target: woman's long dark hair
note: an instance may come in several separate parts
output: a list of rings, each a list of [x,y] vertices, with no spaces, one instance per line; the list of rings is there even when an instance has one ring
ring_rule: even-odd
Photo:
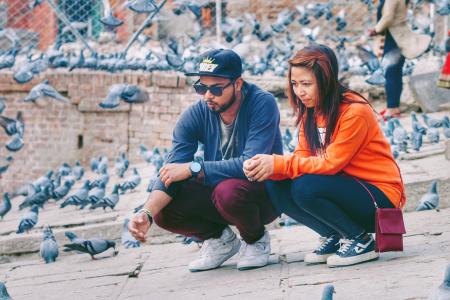
[[[292,107],[297,118],[296,123],[297,127],[302,122],[305,137],[312,155],[322,154],[326,148],[330,143],[339,115],[339,110],[340,104],[344,102],[349,103],[355,102],[368,103],[360,94],[345,87],[338,81],[338,62],[333,50],[326,46],[318,44],[314,44],[304,48],[296,53],[294,57],[289,60],[289,69],[287,77],[288,81],[287,94],[289,102]],[[318,90],[318,100],[314,108],[307,108],[294,93],[293,87],[291,81],[291,71],[293,67],[305,67],[312,71],[316,79]],[[316,116],[320,114],[326,119],[326,132],[323,145],[320,140],[316,122]],[[351,92],[361,97],[365,101],[354,101],[344,98],[343,94],[347,92]]]

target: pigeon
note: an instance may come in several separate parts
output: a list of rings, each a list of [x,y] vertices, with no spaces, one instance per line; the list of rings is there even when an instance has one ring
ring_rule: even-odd
[[[159,173],[159,172],[162,167],[164,163],[164,159],[160,152],[160,151],[156,146],[153,150],[152,157],[152,162],[155,167],[157,173]]]
[[[77,235],[70,231],[68,231],[63,234],[73,243],[82,243],[86,240],[84,239],[78,238]]]
[[[446,268],[446,269],[443,281],[440,286],[435,289],[431,294],[428,299],[431,300],[449,300],[450,298],[450,264],[448,264]]]
[[[76,180],[78,181],[79,180],[83,177],[84,173],[85,172],[83,167],[81,165],[79,161],[78,160],[72,170]]]
[[[39,207],[37,205],[33,205],[30,211],[26,213],[21,217],[17,232],[15,233],[19,234],[22,233],[26,231],[30,231],[36,224],[38,220],[38,211]]]
[[[40,245],[40,255],[44,260],[47,264],[50,263],[55,262],[59,254],[58,247],[58,245],[51,229],[48,225],[44,229],[43,236],[43,240]]]
[[[36,187],[38,187],[42,189],[48,186],[51,186],[52,184],[51,178],[53,175],[53,171],[49,170],[46,175],[40,177],[35,181],[33,182],[33,186]]]
[[[78,190],[73,194],[64,200],[64,201],[60,206],[60,208],[63,208],[69,205],[73,205],[77,206],[79,205],[86,200],[89,194],[89,190],[90,182],[91,181],[87,180],[84,183],[82,188]]]
[[[325,286],[323,291],[322,298],[320,299],[325,300],[332,300],[333,298],[333,294],[335,293],[335,289],[333,285],[330,284]]]
[[[3,220],[4,216],[10,211],[12,206],[10,200],[9,195],[6,191],[4,194],[3,192],[3,200],[1,204],[0,205],[0,219]]]
[[[11,119],[4,116],[0,115],[0,126],[4,129],[6,134],[9,136],[14,136],[12,135],[17,134],[21,137],[23,137],[25,124],[24,123],[22,114],[23,114],[20,110],[17,114],[16,119]]]
[[[24,145],[24,141],[22,137],[19,133],[17,133],[12,136],[12,137],[7,143],[5,146],[7,150],[11,152],[15,152],[20,151],[23,147]]]
[[[80,208],[81,209],[82,209],[89,204],[94,205],[98,202],[105,197],[105,184],[102,182],[101,182],[98,187],[96,187],[89,191],[88,197],[85,200],[81,201]]]
[[[6,103],[5,102],[6,98],[2,96],[0,96],[0,115],[2,114],[6,107]]]
[[[439,195],[437,189],[438,181],[434,180],[431,185],[429,192],[425,193],[421,198],[418,206],[415,211],[421,211],[426,210],[437,209],[439,205]]]
[[[422,125],[420,123],[415,112],[413,110],[411,113],[411,118],[413,129],[414,131],[414,124],[416,124],[416,131],[419,132],[424,135],[425,134],[427,133],[427,129]]]
[[[412,124],[413,128],[413,132],[411,134],[411,141],[413,148],[415,151],[419,151],[422,145],[423,141],[423,134],[420,130],[419,125],[421,124],[415,123]]]
[[[117,184],[115,184],[113,188],[113,192],[112,193],[109,197],[105,197],[100,200],[96,202],[91,205],[90,209],[93,209],[101,207],[102,207],[105,211],[106,207],[110,207],[113,211],[119,200],[119,195],[118,191],[119,189],[119,185]]]
[[[133,190],[140,184],[141,180],[141,178],[136,168],[133,168],[133,175],[126,179],[126,181],[121,184],[120,187],[122,194],[126,192],[128,190]]]
[[[12,197],[13,198],[17,197],[18,196],[26,196],[24,197],[30,196],[40,191],[40,187],[36,187],[31,183],[27,183],[25,184],[17,189],[17,190],[13,192]]]
[[[79,242],[74,242],[64,245],[64,252],[77,251],[89,254],[93,260],[95,255],[99,254],[109,249],[109,248],[113,248],[114,250],[113,256],[117,255],[117,252],[115,248],[116,244],[114,241],[97,238],[87,239],[83,241]]]
[[[422,116],[425,123],[429,128],[438,128],[443,126],[443,120],[441,120],[429,117],[428,115],[424,113]]]
[[[398,145],[400,151],[406,152],[406,148],[404,147],[407,143],[408,136],[407,132],[401,125],[399,120],[395,118],[393,118],[394,127],[393,136],[393,140],[394,144]]]
[[[142,155],[144,159],[147,163],[151,163],[152,162],[152,158],[153,156],[152,152],[147,149],[147,147],[142,144],[139,145],[140,150],[140,154]]]
[[[129,166],[129,161],[125,153],[121,153],[117,159],[116,158],[115,166],[117,173],[117,175],[121,178],[125,177],[124,176],[124,174],[127,170]]]
[[[46,96],[47,97],[53,98],[61,102],[66,103],[70,103],[70,100],[63,96],[54,88],[50,85],[48,80],[44,80],[43,82],[33,87],[29,93],[25,98],[24,101],[27,102],[31,102],[35,103],[38,98]]]
[[[104,169],[102,173],[100,178],[95,180],[90,184],[89,189],[93,189],[95,187],[99,187],[102,183],[105,187],[109,181],[109,174],[107,173],[107,169]]]
[[[428,130],[427,135],[427,137],[430,142],[430,143],[435,144],[439,143],[440,139],[440,133],[438,128],[434,127],[430,127]]]
[[[156,177],[151,179],[150,179],[148,184],[147,186],[147,190],[145,190],[149,193],[151,193],[153,190],[155,184],[157,180]]]
[[[4,283],[0,281],[0,299],[3,300],[13,300],[9,294]]]
[[[0,176],[7,171],[10,165],[13,160],[13,157],[11,156],[4,157],[0,156]]]
[[[65,197],[66,197],[70,190],[72,186],[72,183],[69,181],[65,181],[64,184],[53,190],[52,194],[52,198],[56,200],[56,201],[60,200]]]
[[[443,128],[444,136],[448,139],[450,139],[450,120],[446,115],[444,118]]]
[[[108,30],[111,30],[122,25],[123,21],[119,19],[114,16],[114,13],[109,2],[109,0],[102,0],[104,9],[103,13],[103,17],[100,20],[101,23],[106,26]]]
[[[63,163],[63,165],[59,168],[58,173],[59,174],[61,174],[63,176],[69,176],[67,175],[71,174],[72,170],[69,164],[67,163]]]
[[[127,3],[126,6],[131,10],[136,13],[150,13],[156,10],[157,8],[155,1],[151,0],[134,0],[130,2],[132,3]]]
[[[121,237],[121,241],[125,248],[136,248],[140,247],[140,242],[134,238],[131,234],[128,229],[129,218],[126,218],[124,221],[122,229]]]
[[[43,3],[46,0],[34,0],[30,3],[29,4],[29,8],[32,9],[33,9]]]
[[[123,84],[115,84],[110,87],[107,97],[98,105],[102,108],[114,108],[120,105],[120,100],[131,104],[136,103],[143,103],[148,101],[149,99],[148,93],[144,91],[135,85]]]
[[[45,202],[46,202],[50,199],[51,195],[51,187],[47,185],[44,189],[37,193],[24,199],[24,200],[19,206],[19,210],[21,210],[27,207],[31,207],[35,205],[36,205],[42,208]]]

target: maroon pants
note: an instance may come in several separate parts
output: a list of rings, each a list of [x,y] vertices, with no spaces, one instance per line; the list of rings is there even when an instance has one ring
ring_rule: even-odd
[[[264,225],[273,221],[276,217],[276,213],[268,197],[263,184],[240,179],[229,179],[219,183],[216,187],[207,186],[197,181],[191,180],[187,181],[172,200],[161,212],[154,216],[154,220],[157,225],[169,231],[189,236],[194,236],[200,239],[218,238],[227,224],[235,225],[244,241],[250,244],[260,239],[264,233]]]

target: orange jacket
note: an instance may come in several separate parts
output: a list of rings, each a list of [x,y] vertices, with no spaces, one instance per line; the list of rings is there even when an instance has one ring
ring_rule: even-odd
[[[304,174],[313,174],[334,175],[342,172],[348,175],[356,177],[376,186],[385,194],[396,207],[400,207],[400,198],[403,207],[405,200],[403,190],[403,186],[399,169],[393,157],[388,141],[384,136],[372,109],[368,104],[357,103],[341,104],[339,117],[330,143],[325,150],[324,155],[312,157],[301,125],[299,132],[299,142],[293,154],[285,155],[274,155],[274,173],[269,179],[278,180],[290,178],[295,178]],[[362,100],[355,94],[347,92],[344,96],[348,99],[358,101]],[[326,123],[323,118],[317,117],[317,127],[326,127]]]

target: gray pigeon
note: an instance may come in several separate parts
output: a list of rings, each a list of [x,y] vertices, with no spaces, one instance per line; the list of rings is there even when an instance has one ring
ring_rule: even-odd
[[[20,150],[21,150],[24,145],[24,141],[22,137],[19,133],[17,133],[12,136],[12,137],[7,143],[5,146],[8,151],[12,152],[16,152]]]
[[[120,105],[120,100],[131,104],[136,103],[143,103],[148,101],[149,99],[148,93],[144,91],[135,85],[123,84],[115,84],[110,87],[107,97],[99,104],[100,107],[105,108],[114,108]]]
[[[430,127],[427,132],[427,137],[430,142],[430,143],[434,144],[438,144],[440,140],[440,133],[438,128],[434,127]]]
[[[60,206],[60,208],[64,208],[65,206],[72,205],[77,206],[84,202],[87,198],[89,194],[89,190],[90,182],[91,181],[87,180],[84,183],[82,188],[78,190],[73,194],[64,200],[64,201]]]
[[[101,207],[102,207],[105,211],[106,207],[110,207],[113,211],[119,200],[119,195],[118,191],[119,189],[119,185],[115,183],[112,194],[108,197],[105,197],[99,200],[91,205],[90,209],[93,209]]]
[[[93,256],[99,254],[109,249],[109,248],[113,248],[114,250],[113,256],[117,255],[118,252],[115,249],[116,244],[114,241],[97,238],[89,239],[80,242],[74,242],[64,245],[65,249],[64,250],[65,252],[76,251],[89,254],[93,260],[96,258]]]
[[[335,289],[334,286],[329,284],[325,286],[323,291],[322,298],[320,299],[325,300],[332,300],[333,298],[333,294],[335,293]]]
[[[121,192],[124,193],[128,190],[133,190],[140,184],[141,180],[141,178],[136,168],[133,168],[133,175],[126,179],[126,181],[120,185]]]
[[[418,207],[417,206],[416,211],[420,211],[427,210],[435,209],[438,207],[439,203],[439,195],[437,189],[438,181],[435,179],[432,183],[430,190],[421,197]]]
[[[10,200],[9,195],[6,191],[3,195],[3,200],[1,204],[0,205],[0,219],[3,219],[6,214],[11,210],[11,204]]]
[[[0,176],[7,171],[10,165],[13,160],[13,157],[11,156],[4,157],[0,156]]]
[[[79,180],[83,177],[84,173],[84,169],[79,161],[78,160],[72,170],[76,180],[78,181]]]
[[[111,30],[122,25],[123,21],[119,19],[114,16],[114,13],[109,2],[109,0],[102,0],[104,9],[103,12],[103,16],[100,20],[101,23],[106,26],[108,30]]]
[[[6,118],[8,117],[2,116],[0,114],[0,125],[5,131],[5,133],[9,136],[13,136],[11,135],[17,134],[21,137],[23,137],[25,124],[24,124],[23,120],[22,113],[20,110],[17,114],[16,119]]]
[[[30,230],[35,226],[38,220],[38,207],[37,205],[33,205],[30,211],[26,213],[21,217],[17,232],[16,230],[16,233],[22,233],[26,231],[28,232]]]
[[[128,229],[129,218],[125,218],[124,222],[121,235],[121,241],[125,248],[136,248],[140,247],[140,242],[134,238],[131,234]]]
[[[63,234],[73,243],[82,243],[86,240],[84,239],[78,238],[77,235],[72,232],[68,231]]]
[[[0,282],[0,300],[13,300],[9,294],[4,283],[5,282]]]
[[[151,0],[134,0],[127,4],[127,5],[129,9],[136,13],[150,13],[154,11],[157,7],[155,1]]]
[[[70,103],[70,100],[63,96],[54,88],[50,85],[48,80],[44,80],[43,82],[33,87],[29,93],[24,100],[26,102],[36,102],[37,99],[44,96],[56,99],[57,100],[64,103]]]
[[[55,262],[55,261],[59,254],[58,247],[58,245],[51,229],[48,225],[44,229],[43,236],[43,240],[40,245],[40,255],[44,260],[47,264],[50,263]]]
[[[428,299],[431,300],[449,300],[450,298],[450,264],[447,265],[447,266],[442,284],[432,292]]]
[[[5,102],[6,98],[2,96],[0,96],[0,114],[2,114],[6,107],[6,103]]]

